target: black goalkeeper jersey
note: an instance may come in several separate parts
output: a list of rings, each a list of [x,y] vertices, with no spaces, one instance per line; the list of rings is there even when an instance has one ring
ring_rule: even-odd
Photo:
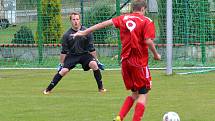
[[[90,52],[95,51],[93,40],[93,36],[92,33],[85,36],[79,36],[75,37],[75,39],[69,35],[72,34],[73,34],[77,32],[78,31],[76,31],[71,28],[63,35],[62,40],[62,49],[61,53],[64,54],[80,55],[86,53]],[[86,29],[86,27],[82,26],[80,30],[82,31]]]

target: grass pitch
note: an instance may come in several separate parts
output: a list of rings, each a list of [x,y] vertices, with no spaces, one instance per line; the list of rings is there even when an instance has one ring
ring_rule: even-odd
[[[127,95],[131,92],[125,90],[120,71],[102,71],[104,84],[108,91],[106,94],[98,94],[95,80],[94,80],[92,71],[85,72],[83,71],[72,71],[62,79],[51,95],[43,95],[42,91],[49,83],[56,71],[54,70],[0,70],[0,121],[111,121],[117,115],[126,95]],[[182,121],[215,121],[214,108],[215,110],[215,76],[214,72],[205,73],[203,74],[181,75],[166,76],[163,69],[159,71],[152,71],[153,83],[153,87],[150,93],[149,99],[143,121],[161,121],[164,113],[168,111],[174,111],[178,113]],[[124,121],[131,121],[132,117],[133,109],[132,109]]]

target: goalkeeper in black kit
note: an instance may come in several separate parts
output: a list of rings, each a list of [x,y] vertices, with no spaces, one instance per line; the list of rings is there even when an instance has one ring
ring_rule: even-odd
[[[93,44],[93,35],[91,34],[86,35],[86,36],[74,38],[69,35],[73,34],[80,30],[82,31],[86,29],[85,27],[81,25],[80,14],[76,12],[72,12],[70,15],[70,22],[72,26],[71,27],[63,36],[62,41],[62,50],[60,56],[60,63],[59,65],[57,74],[55,75],[53,79],[48,86],[43,92],[43,94],[49,94],[62,78],[64,76],[72,69],[78,64],[81,64],[84,71],[89,71],[87,70],[92,69],[94,74],[95,79],[98,87],[98,91],[101,92],[106,92],[106,90],[103,86],[102,80],[102,76],[100,70],[104,70],[104,65],[100,63],[96,57],[96,52]]]

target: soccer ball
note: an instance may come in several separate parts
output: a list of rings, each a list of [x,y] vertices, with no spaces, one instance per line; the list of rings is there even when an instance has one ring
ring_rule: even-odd
[[[180,121],[179,115],[175,112],[168,112],[166,113],[165,113],[163,117],[163,121]]]

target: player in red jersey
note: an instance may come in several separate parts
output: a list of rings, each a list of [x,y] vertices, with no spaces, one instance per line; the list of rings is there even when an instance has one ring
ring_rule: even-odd
[[[150,73],[148,66],[148,47],[153,54],[155,60],[160,60],[161,56],[157,52],[153,41],[155,37],[155,27],[153,22],[148,17],[144,16],[147,6],[144,1],[134,1],[132,4],[133,13],[122,15],[100,23],[95,25],[84,31],[77,32],[76,34],[72,34],[71,36],[82,36],[94,31],[108,26],[113,25],[120,30],[120,37],[122,45],[121,60],[122,65],[121,66],[122,70],[122,74],[125,86],[127,90],[131,90],[132,94],[129,96],[127,96],[122,106],[118,116],[113,121],[122,121],[133,105],[136,99],[136,104],[132,121],[141,121],[142,117],[144,113],[145,107],[147,101],[148,93],[151,88],[152,84]]]

